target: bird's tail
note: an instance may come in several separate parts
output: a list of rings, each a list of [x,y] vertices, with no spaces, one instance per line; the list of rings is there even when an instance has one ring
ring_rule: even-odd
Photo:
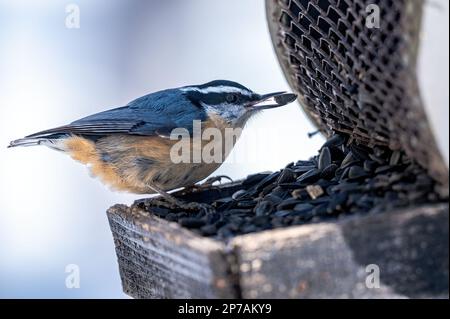
[[[8,147],[8,148],[20,146],[31,146],[40,145],[45,143],[48,142],[48,139],[40,138],[21,138],[23,139],[19,139],[11,141]]]
[[[60,151],[64,150],[63,144],[63,140],[62,136],[27,136],[27,137],[11,141],[7,148],[9,148],[21,146],[25,147],[30,146],[43,145]]]

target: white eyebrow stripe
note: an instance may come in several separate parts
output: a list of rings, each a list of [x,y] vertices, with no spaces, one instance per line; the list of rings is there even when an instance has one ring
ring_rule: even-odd
[[[235,87],[227,86],[214,86],[210,87],[203,88],[193,87],[186,87],[179,89],[184,92],[190,91],[194,91],[205,94],[210,93],[240,93],[240,94],[248,96],[252,96],[252,92],[250,92],[246,90]]]

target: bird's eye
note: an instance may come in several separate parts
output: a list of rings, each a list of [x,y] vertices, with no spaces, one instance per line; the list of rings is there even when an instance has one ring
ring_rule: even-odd
[[[226,99],[227,102],[230,103],[235,103],[238,101],[238,97],[237,94],[227,94]]]

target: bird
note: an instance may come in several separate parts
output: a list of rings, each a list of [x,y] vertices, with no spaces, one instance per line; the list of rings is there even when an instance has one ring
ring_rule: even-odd
[[[70,155],[73,159],[89,167],[92,175],[98,178],[113,189],[138,194],[158,194],[173,206],[196,209],[199,205],[190,205],[179,200],[169,193],[171,190],[190,187],[210,176],[226,158],[229,152],[224,152],[226,130],[243,129],[250,118],[263,110],[282,106],[295,101],[297,97],[294,93],[278,92],[266,94],[258,94],[236,82],[225,80],[216,80],[198,85],[191,85],[154,92],[135,99],[124,106],[100,112],[77,120],[69,124],[38,132],[10,142],[9,147],[43,145]],[[219,161],[192,160],[192,153],[187,156],[190,160],[182,162],[173,160],[173,150],[175,146],[189,153],[203,150],[209,140],[195,143],[193,134],[197,122],[200,126],[200,134],[214,128],[222,137],[212,142],[217,148],[212,151],[221,153]],[[232,148],[241,134],[237,134],[231,143]],[[177,131],[183,133],[175,138],[170,134]]]

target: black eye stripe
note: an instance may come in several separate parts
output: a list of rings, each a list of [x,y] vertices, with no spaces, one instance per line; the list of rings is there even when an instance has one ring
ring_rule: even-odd
[[[201,94],[198,92],[194,91],[190,91],[184,94],[191,103],[199,108],[203,108],[202,107],[200,103],[200,98]]]
[[[208,105],[216,105],[224,103],[234,103],[239,102],[250,101],[254,99],[247,95],[236,92],[230,93],[219,93],[213,92],[207,93],[203,93],[195,91],[189,91],[186,95],[189,100],[194,104],[199,105],[200,103],[204,103]]]

